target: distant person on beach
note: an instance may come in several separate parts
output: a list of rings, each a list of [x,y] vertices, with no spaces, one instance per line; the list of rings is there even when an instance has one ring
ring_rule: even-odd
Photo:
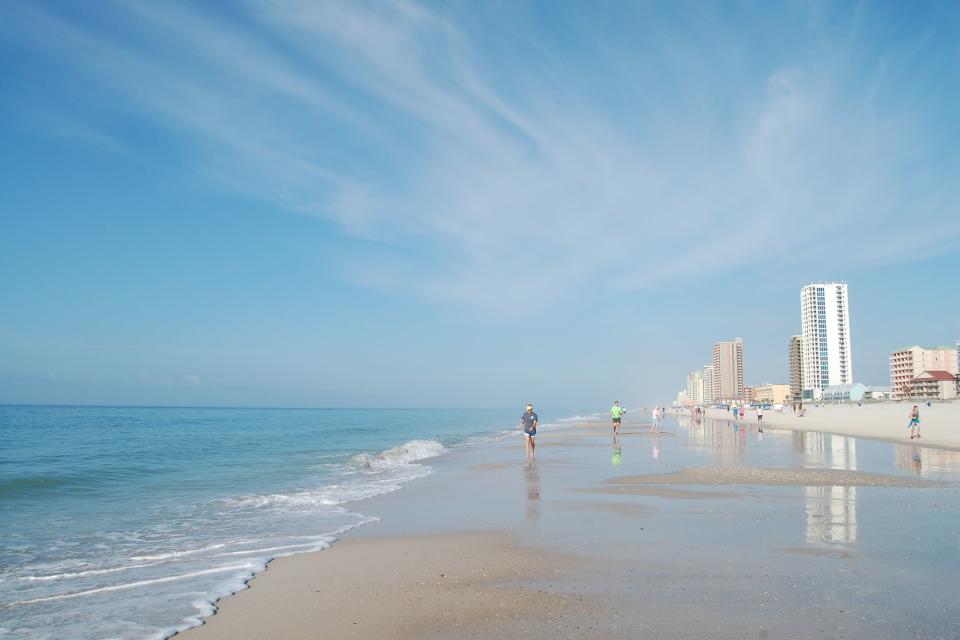
[[[613,430],[615,435],[619,433],[619,429],[621,424],[621,418],[625,410],[619,405],[619,401],[615,400],[613,407],[610,409],[613,425]]]
[[[651,413],[652,422],[650,432],[659,432],[659,422],[660,416],[658,407],[654,407]]]
[[[759,433],[763,433],[762,425],[763,417],[763,409],[761,405],[757,410],[757,417],[759,428]]]
[[[910,439],[921,438],[920,431],[920,414],[918,406],[915,404],[910,413],[910,421],[907,427],[911,429],[910,435]]]
[[[538,422],[538,415],[534,412],[532,404],[527,404],[526,411],[521,417],[521,427],[522,427],[526,453],[528,457],[533,457],[535,450],[535,442],[536,430]]]

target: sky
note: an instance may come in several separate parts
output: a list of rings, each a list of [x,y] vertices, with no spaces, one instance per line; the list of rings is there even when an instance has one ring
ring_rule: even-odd
[[[843,280],[849,284],[854,378],[867,384],[888,384],[888,352],[912,344],[954,344],[960,333],[960,6],[952,2],[451,2],[299,0],[223,3],[109,1],[90,3],[7,0],[0,10],[0,403],[386,407],[514,407],[533,400],[542,410],[667,403],[685,383],[686,372],[708,363],[714,341],[744,338],[746,384],[787,381],[787,340],[800,330],[799,289],[809,282]]]

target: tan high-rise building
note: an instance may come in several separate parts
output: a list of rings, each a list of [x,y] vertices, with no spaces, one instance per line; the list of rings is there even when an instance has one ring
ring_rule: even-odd
[[[789,364],[790,394],[792,402],[797,402],[802,398],[803,382],[803,339],[801,335],[795,335],[790,338],[788,346]]]
[[[911,397],[911,380],[925,371],[945,371],[955,376],[958,374],[958,351],[951,347],[946,346],[926,347],[915,346],[892,352],[889,357],[890,369],[890,381],[891,393],[895,399],[903,399]]]
[[[717,342],[713,348],[713,395],[714,401],[744,400],[743,340],[739,337],[732,341]]]

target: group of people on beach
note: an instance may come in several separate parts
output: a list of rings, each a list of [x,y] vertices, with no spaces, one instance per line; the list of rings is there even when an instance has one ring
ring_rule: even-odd
[[[615,400],[613,405],[610,410],[613,426],[613,430],[614,436],[619,435],[622,417],[626,413],[626,409],[620,405],[619,400]],[[660,427],[660,423],[665,413],[665,408],[656,406],[651,410],[651,423],[650,432],[659,432]]]
[[[528,404],[525,411],[520,420],[527,457],[533,457],[536,445],[535,440],[539,418],[532,404]],[[920,413],[918,405],[914,405],[909,415],[910,419],[907,426],[910,430],[910,439],[921,439],[920,428]],[[623,415],[626,413],[626,409],[616,400],[610,410],[613,426],[613,432],[615,439],[619,434]],[[660,424],[665,412],[664,408],[657,406],[651,410],[651,432],[659,432]],[[744,407],[731,406],[730,410],[734,416],[734,420],[744,417]],[[757,420],[760,434],[763,432],[763,407],[757,407]]]
[[[521,416],[520,421],[527,457],[531,458],[535,455],[537,429],[539,418],[532,404],[527,404],[525,413]],[[615,438],[619,435],[622,419],[627,410],[619,404],[619,400],[615,400],[610,410],[613,426],[613,433]],[[650,431],[656,433],[660,431],[660,423],[666,412],[665,407],[654,406],[651,412],[651,424]]]

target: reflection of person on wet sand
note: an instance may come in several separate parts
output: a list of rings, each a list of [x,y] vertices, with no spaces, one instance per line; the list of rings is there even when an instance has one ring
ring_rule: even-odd
[[[922,457],[921,459],[920,451],[917,447],[913,447],[911,459],[915,473],[918,475],[922,475]]]
[[[660,436],[659,432],[655,432],[653,437],[652,444],[652,455],[654,460],[659,460],[661,452],[660,440]]]
[[[527,498],[530,500],[539,500],[540,496],[540,482],[538,470],[535,462],[530,462],[524,466],[524,473],[526,482]]]
[[[541,495],[539,473],[535,462],[531,459],[524,467],[524,473],[526,488],[526,513],[528,521],[538,519],[539,515],[540,493]]]
[[[620,444],[619,439],[615,433],[613,440],[613,445],[612,466],[617,467],[622,463],[622,449]]]

